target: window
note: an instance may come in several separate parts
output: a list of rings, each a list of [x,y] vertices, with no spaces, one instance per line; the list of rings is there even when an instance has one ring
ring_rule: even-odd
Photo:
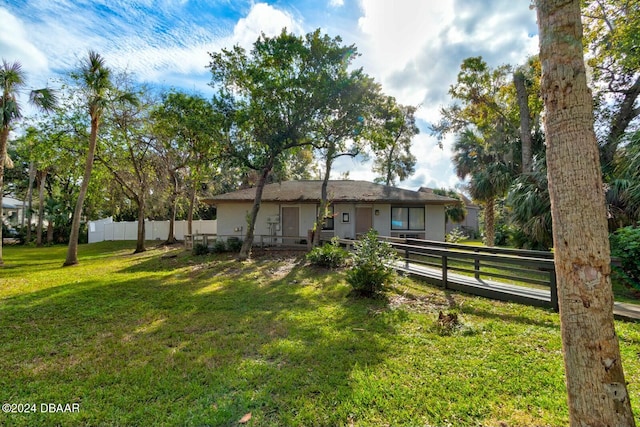
[[[425,211],[424,207],[391,207],[391,230],[425,230]]]

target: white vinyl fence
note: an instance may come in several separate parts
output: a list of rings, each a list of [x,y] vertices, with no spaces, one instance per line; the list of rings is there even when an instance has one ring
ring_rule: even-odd
[[[137,240],[137,221],[125,222],[114,222],[112,217],[89,222],[88,239],[89,243],[118,240]],[[169,220],[166,221],[146,221],[145,226],[145,240],[167,240],[169,229]],[[213,234],[217,233],[217,220],[194,220],[192,223],[192,230],[193,234],[206,233]],[[177,240],[184,240],[184,236],[188,230],[188,225],[187,221],[176,221],[174,225],[174,233]]]

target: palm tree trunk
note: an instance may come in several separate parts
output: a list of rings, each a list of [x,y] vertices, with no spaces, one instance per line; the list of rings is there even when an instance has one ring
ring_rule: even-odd
[[[3,185],[4,177],[5,161],[7,149],[7,144],[9,132],[8,124],[5,126],[3,126],[0,132],[0,221],[2,221],[3,215],[2,201],[3,197]],[[4,265],[2,254],[2,228],[0,224],[0,267]]]
[[[527,174],[531,173],[532,167],[532,141],[531,136],[530,113],[528,102],[528,95],[525,83],[525,79],[524,74],[520,71],[514,72],[514,84],[516,88],[518,104],[519,106],[520,128],[522,159],[522,173]]]
[[[27,212],[27,224],[26,239],[26,243],[30,243],[32,238],[31,224],[32,220],[32,215],[33,193],[33,185],[35,180],[36,172],[35,164],[32,162],[30,162],[29,169],[29,186],[27,196],[28,207]]]
[[[485,209],[484,213],[485,219],[485,244],[490,247],[493,247],[495,243],[495,198],[491,197],[486,200],[485,205]]]
[[[39,201],[38,216],[38,221],[36,231],[36,245],[41,248],[42,244],[43,227],[44,215],[44,196],[46,181],[47,174],[47,170],[37,171],[38,187],[38,197]]]
[[[88,187],[94,161],[99,123],[99,118],[92,115],[91,122],[91,130],[83,180],[81,184],[75,209],[73,215],[68,249],[66,259],[63,266],[69,266],[78,264],[78,242],[80,225],[82,210]]]
[[[545,119],[548,178],[553,226],[554,250],[570,423],[573,426],[596,425],[607,426],[635,426],[626,384],[614,322],[611,280],[611,264],[606,213],[598,146],[593,126],[592,96],[588,88],[583,53],[580,0],[537,0],[538,23],[540,31],[540,58],[543,68],[541,89],[545,103]]]
[[[47,242],[48,244],[52,244],[53,243],[54,231],[53,223],[52,221],[48,221],[47,230]]]

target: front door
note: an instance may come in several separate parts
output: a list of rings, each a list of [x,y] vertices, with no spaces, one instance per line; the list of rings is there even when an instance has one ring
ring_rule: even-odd
[[[355,220],[356,238],[363,234],[367,233],[373,226],[372,221],[372,207],[356,207],[356,222]]]
[[[299,207],[282,207],[282,236],[287,237],[297,237],[300,235],[299,224]]]

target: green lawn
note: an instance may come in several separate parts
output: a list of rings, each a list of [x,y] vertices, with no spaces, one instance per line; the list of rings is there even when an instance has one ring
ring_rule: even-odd
[[[450,293],[403,278],[385,300],[364,300],[351,297],[342,273],[313,268],[302,260],[275,254],[242,264],[226,256],[194,257],[180,249],[158,249],[132,256],[133,242],[81,245],[79,266],[61,268],[66,248],[4,247],[5,266],[0,272],[0,403],[36,404],[37,414],[0,413],[1,426],[110,425],[235,426],[245,414],[252,413],[248,426],[509,425],[567,425],[567,416],[558,315],[550,311]],[[640,414],[640,323],[617,322],[625,368],[635,414]],[[458,311],[462,326],[447,335],[437,324],[438,311]],[[78,404],[78,413],[41,413],[41,403]]]

